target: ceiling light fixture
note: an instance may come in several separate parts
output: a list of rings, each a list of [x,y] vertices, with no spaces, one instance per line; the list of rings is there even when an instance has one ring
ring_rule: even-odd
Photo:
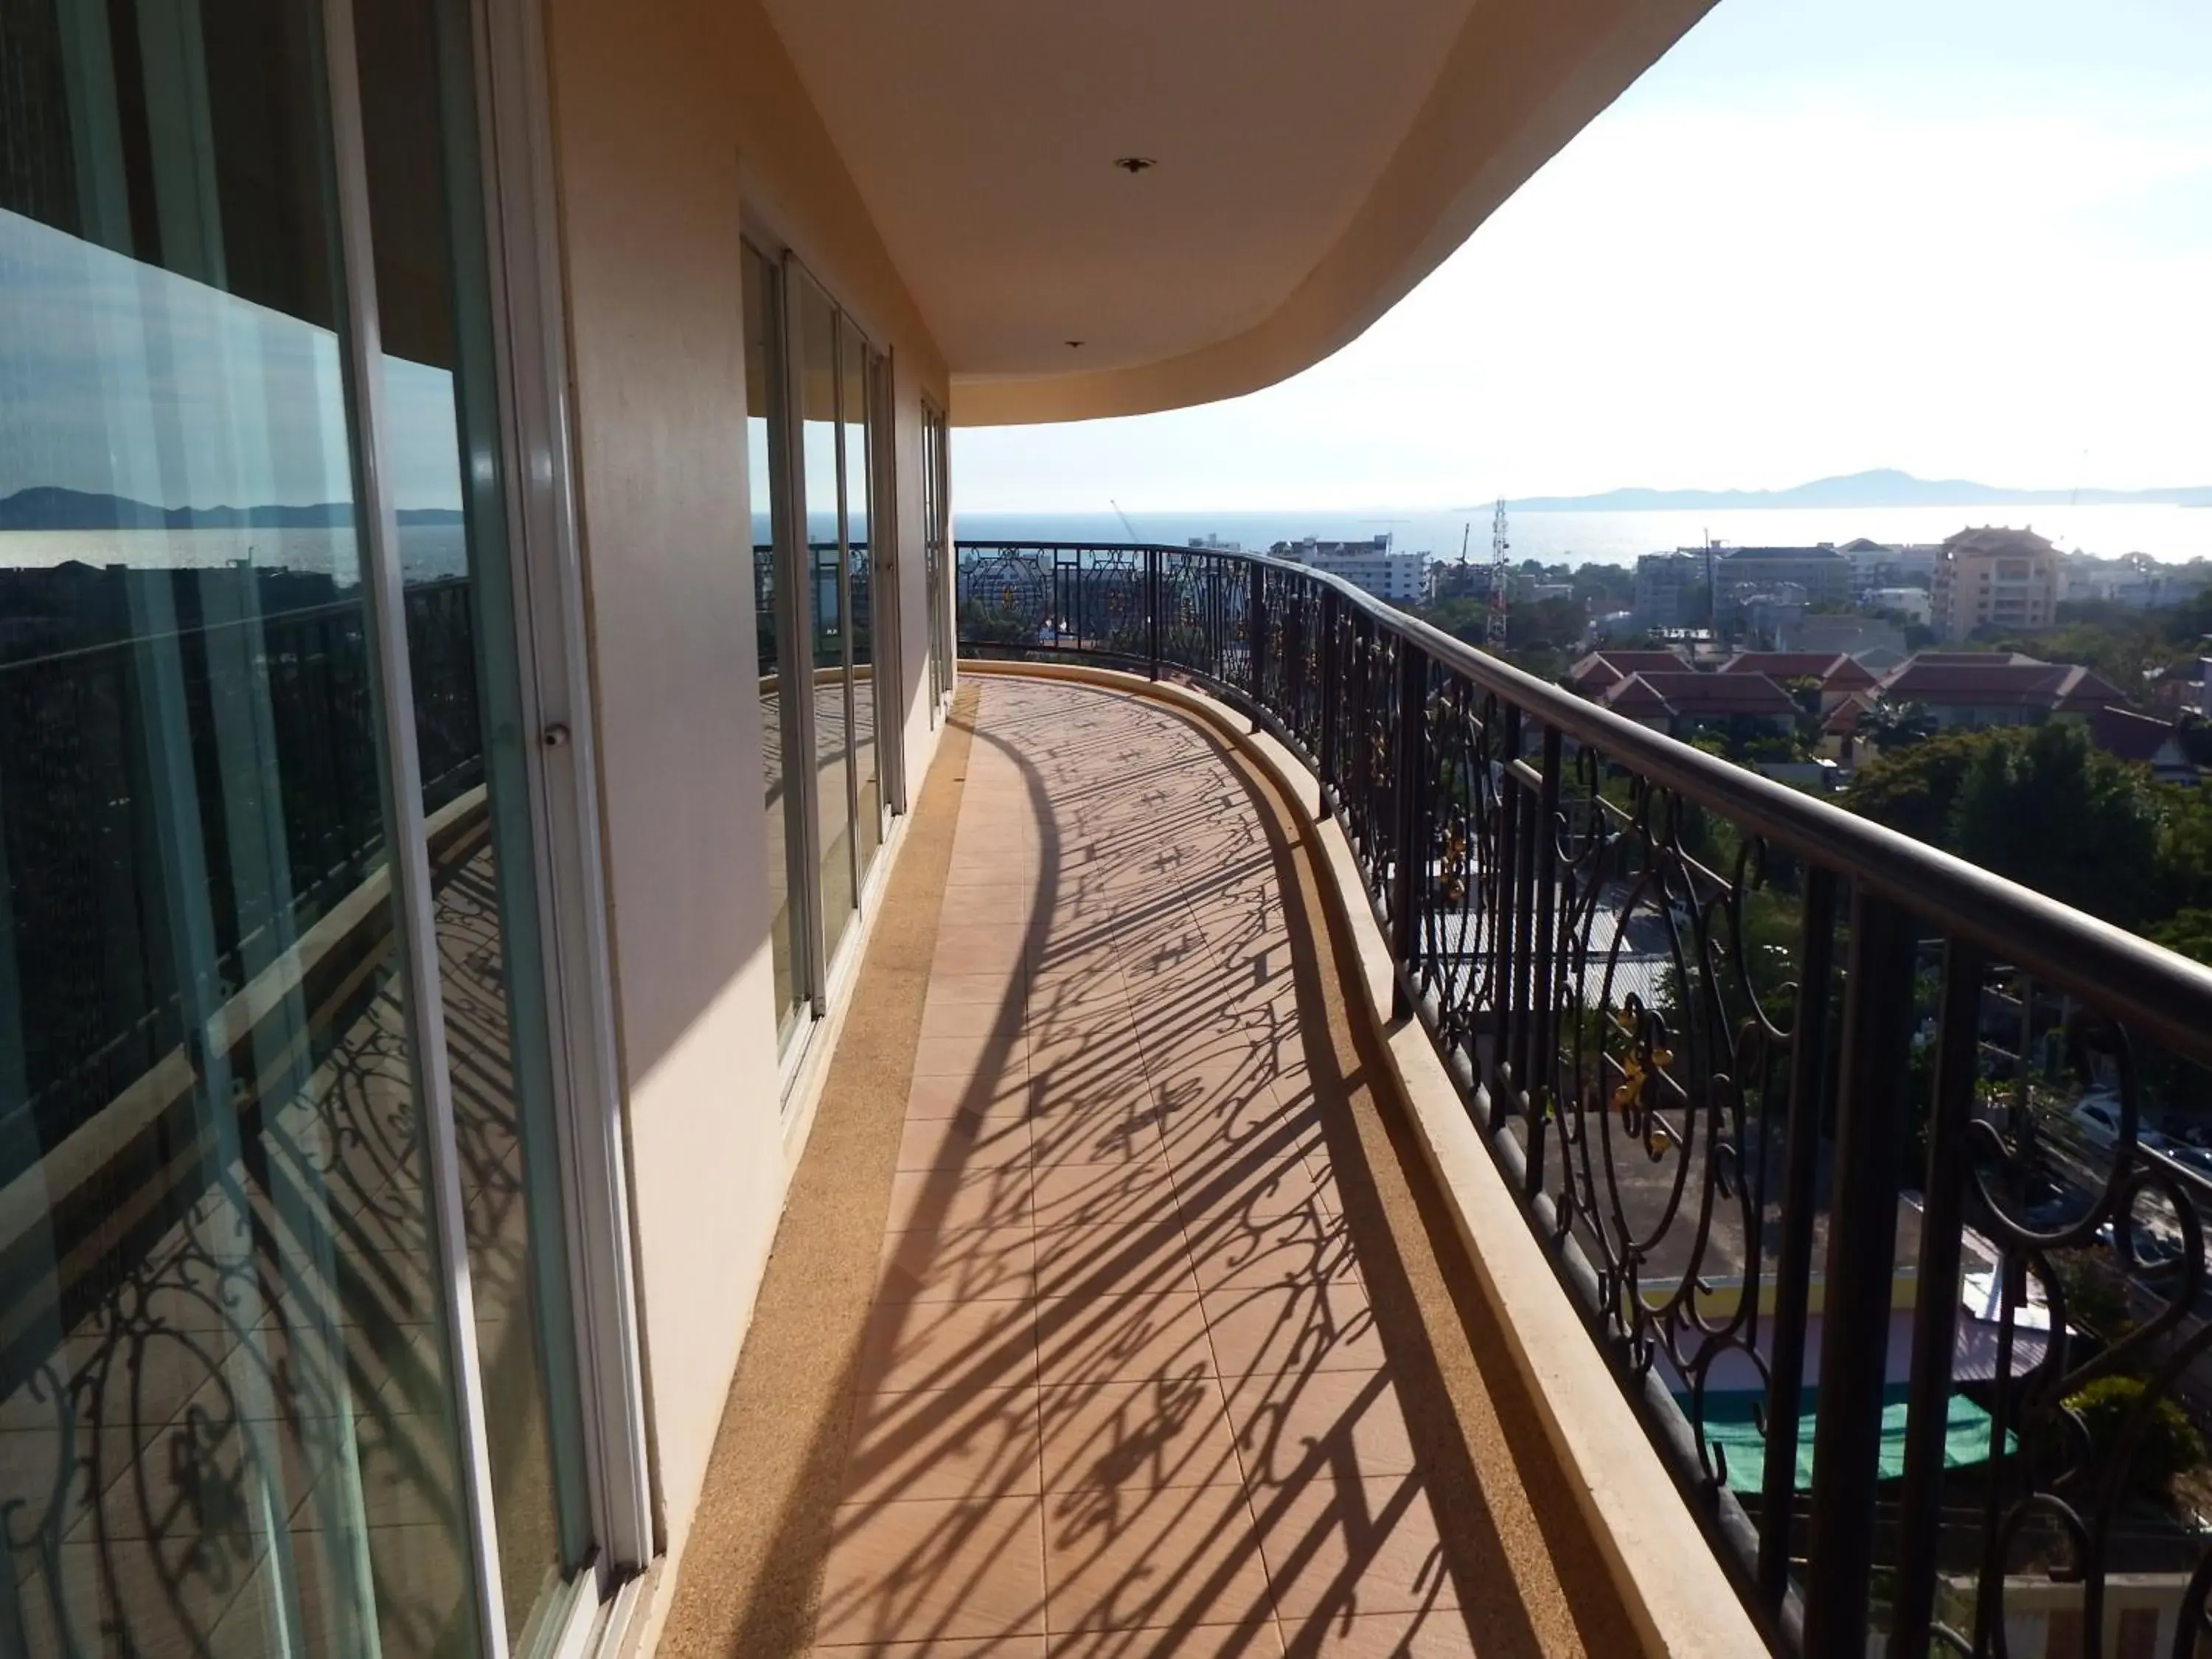
[[[1113,165],[1132,175],[1138,174],[1155,167],[1158,164],[1155,158],[1139,155],[1127,155],[1115,159]]]

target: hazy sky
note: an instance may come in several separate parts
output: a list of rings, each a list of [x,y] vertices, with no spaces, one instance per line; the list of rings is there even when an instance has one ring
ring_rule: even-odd
[[[957,504],[966,511],[1146,509],[1432,506],[1626,486],[1771,488],[1877,465],[2025,487],[2212,484],[2212,0],[1723,0],[1713,13],[1366,336],[1292,381],[1227,404],[1128,420],[956,433]]]
[[[78,239],[22,216],[0,210],[0,498],[35,484],[117,495],[166,507],[349,501],[353,494],[337,337],[329,331]],[[388,471],[398,507],[459,506],[459,458],[450,374],[387,356],[385,386],[391,412]]]

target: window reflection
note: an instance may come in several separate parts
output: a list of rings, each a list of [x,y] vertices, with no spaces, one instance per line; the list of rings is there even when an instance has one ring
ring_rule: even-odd
[[[836,313],[819,288],[804,278],[796,283],[799,306],[799,410],[812,647],[815,793],[820,862],[819,895],[825,959],[835,955],[856,905],[848,657],[848,595],[842,544],[845,526],[840,507],[842,474],[839,456]]]
[[[875,595],[871,554],[872,497],[869,374],[871,356],[866,341],[847,319],[840,318],[841,418],[843,442],[843,484],[847,527],[851,618],[851,698],[856,804],[855,826],[858,872],[864,881],[881,841],[884,799],[878,731],[878,686],[874,668]]]
[[[782,458],[783,394],[781,295],[777,272],[748,244],[744,258],[748,463],[751,511],[757,654],[765,805],[764,837],[775,1006],[780,1041],[796,1028],[799,1009],[790,860],[796,802],[787,791],[783,758],[792,744],[787,730],[792,718],[782,695],[780,605],[781,592],[776,549],[778,466]]]

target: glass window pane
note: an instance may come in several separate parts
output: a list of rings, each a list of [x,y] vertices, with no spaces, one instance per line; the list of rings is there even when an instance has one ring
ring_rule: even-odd
[[[781,589],[775,540],[777,465],[783,453],[784,404],[781,343],[781,313],[776,270],[749,245],[743,258],[749,480],[756,610],[756,637],[765,803],[765,837],[774,993],[780,1040],[796,1027],[799,1010],[788,851],[797,838],[793,821],[796,800],[786,787],[787,714],[781,691],[781,646],[778,609]]]
[[[816,795],[820,849],[819,890],[825,953],[834,954],[855,906],[847,668],[848,629],[839,521],[841,471],[838,460],[836,314],[818,287],[802,277],[796,284],[799,304],[801,430],[810,616],[811,622]]]
[[[851,625],[851,709],[857,808],[854,823],[860,872],[864,878],[881,842],[884,798],[880,771],[874,667],[871,535],[870,356],[865,339],[841,316],[842,413]]]
[[[368,1652],[402,1656],[477,1652],[424,1157],[387,865],[374,665],[356,533],[316,12],[287,0],[125,7],[14,0],[0,9],[0,495],[9,529],[0,534],[0,1245],[8,1254],[0,1498],[9,1543],[10,1642],[37,1654]]]
[[[561,1585],[589,1550],[548,1020],[504,509],[471,106],[465,8],[456,0],[384,0],[353,9],[364,99],[364,136],[386,397],[386,477],[398,510],[415,719],[428,819],[443,1023],[461,1158],[464,1210],[507,1636],[518,1638],[541,1597]]]

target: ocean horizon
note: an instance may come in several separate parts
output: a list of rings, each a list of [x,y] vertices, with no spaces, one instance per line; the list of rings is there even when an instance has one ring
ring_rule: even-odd
[[[2131,503],[2120,505],[1764,508],[1718,510],[1524,512],[1510,514],[1508,533],[1513,561],[1629,565],[1641,555],[1702,545],[1708,538],[1723,546],[1842,544],[1862,537],[1888,544],[1939,543],[1965,527],[1996,525],[2034,529],[2064,551],[2112,557],[2138,552],[2165,563],[2212,557],[2212,508]],[[1255,551],[1288,539],[1358,540],[1389,533],[1395,550],[1456,560],[1464,542],[1469,557],[1486,562],[1491,555],[1492,507],[1464,509],[1382,507],[1365,511],[1248,510],[1131,512],[1127,516],[1138,540],[1176,544],[1212,535]],[[953,530],[957,539],[1120,542],[1132,538],[1115,514],[955,511]]]
[[[2165,563],[2212,557],[2212,508],[2130,504],[2007,508],[1876,507],[1519,513],[1509,520],[1510,557],[1553,563],[1631,565],[1639,555],[1703,544],[1708,536],[1722,546],[1839,544],[1863,537],[1887,544],[1936,543],[1965,527],[1996,523],[2036,529],[2062,550],[2108,557],[2138,552]],[[354,532],[349,527],[240,527],[0,531],[0,568],[49,568],[73,560],[99,568],[217,568],[234,562],[328,573],[349,581],[358,563]],[[1130,513],[1135,540],[1178,545],[1210,536],[1258,551],[1285,539],[1357,540],[1389,533],[1395,549],[1447,560],[1459,556],[1463,538],[1471,558],[1490,557],[1491,512],[1382,508],[1371,511],[1224,510]],[[959,539],[1114,544],[1131,540],[1131,532],[1114,513],[957,513],[952,528]],[[459,525],[402,525],[399,533],[403,569],[410,580],[465,574],[465,537]],[[747,532],[739,530],[732,551],[744,550]]]

